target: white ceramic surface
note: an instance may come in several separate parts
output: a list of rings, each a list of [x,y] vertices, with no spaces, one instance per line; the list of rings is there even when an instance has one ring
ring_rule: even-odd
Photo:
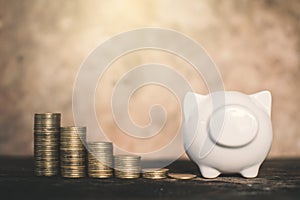
[[[268,90],[249,95],[238,92],[230,91],[228,92],[216,92],[209,95],[202,95],[194,93],[189,93],[185,96],[183,108],[184,118],[182,129],[185,150],[190,158],[198,165],[203,177],[208,178],[214,178],[218,176],[222,173],[226,174],[231,173],[240,173],[243,177],[250,178],[257,176],[260,166],[266,157],[270,149],[272,141],[271,108],[271,94]]]

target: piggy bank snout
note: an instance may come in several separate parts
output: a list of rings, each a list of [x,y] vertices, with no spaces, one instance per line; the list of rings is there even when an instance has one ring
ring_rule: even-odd
[[[258,133],[259,125],[258,121],[253,112],[251,112],[248,108],[238,105],[229,105],[222,107],[213,112],[209,120],[208,127],[209,136],[217,145],[231,148],[235,148],[244,146],[252,142]]]

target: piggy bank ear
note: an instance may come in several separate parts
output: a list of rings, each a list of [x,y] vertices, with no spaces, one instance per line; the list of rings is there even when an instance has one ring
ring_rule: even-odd
[[[190,92],[189,92],[185,95],[183,105],[183,109],[184,119],[187,121],[189,121],[189,119],[193,114],[194,112],[198,112],[198,107],[201,103],[200,101],[206,96],[198,94]]]
[[[272,99],[270,91],[266,91],[268,90],[264,91],[263,91],[250,95],[250,97],[260,104],[265,109],[269,116],[271,116],[271,109]]]

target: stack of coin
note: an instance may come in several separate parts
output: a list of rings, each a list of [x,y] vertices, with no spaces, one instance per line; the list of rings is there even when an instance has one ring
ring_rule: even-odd
[[[163,169],[143,169],[143,178],[152,179],[162,179],[167,178],[167,175],[169,170],[165,168],[161,168]]]
[[[35,166],[34,171],[35,175],[40,176],[51,176],[58,175],[59,171],[59,136],[60,132],[61,114],[59,113],[41,113],[34,115],[34,150]]]
[[[113,173],[112,167],[113,163],[113,147],[112,143],[108,142],[89,142],[88,145],[88,173],[89,177],[98,178],[107,178],[112,177]]]
[[[60,148],[60,157],[61,175],[66,178],[78,178],[85,177],[86,152],[85,148],[82,141],[86,141],[86,127],[61,127]]]
[[[140,156],[126,155],[119,155],[114,157],[115,176],[118,178],[130,179],[133,178],[138,178],[140,177],[141,165],[141,158]]]

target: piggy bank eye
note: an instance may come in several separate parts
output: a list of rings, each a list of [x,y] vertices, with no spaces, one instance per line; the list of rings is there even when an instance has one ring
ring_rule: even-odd
[[[216,143],[221,146],[233,148],[240,147],[246,145],[252,141],[256,137],[259,127],[258,121],[253,113],[247,108],[242,106],[236,105],[230,105],[221,108],[215,111],[210,118],[209,123],[209,134],[211,139]],[[217,124],[221,124],[221,129],[217,128]]]

